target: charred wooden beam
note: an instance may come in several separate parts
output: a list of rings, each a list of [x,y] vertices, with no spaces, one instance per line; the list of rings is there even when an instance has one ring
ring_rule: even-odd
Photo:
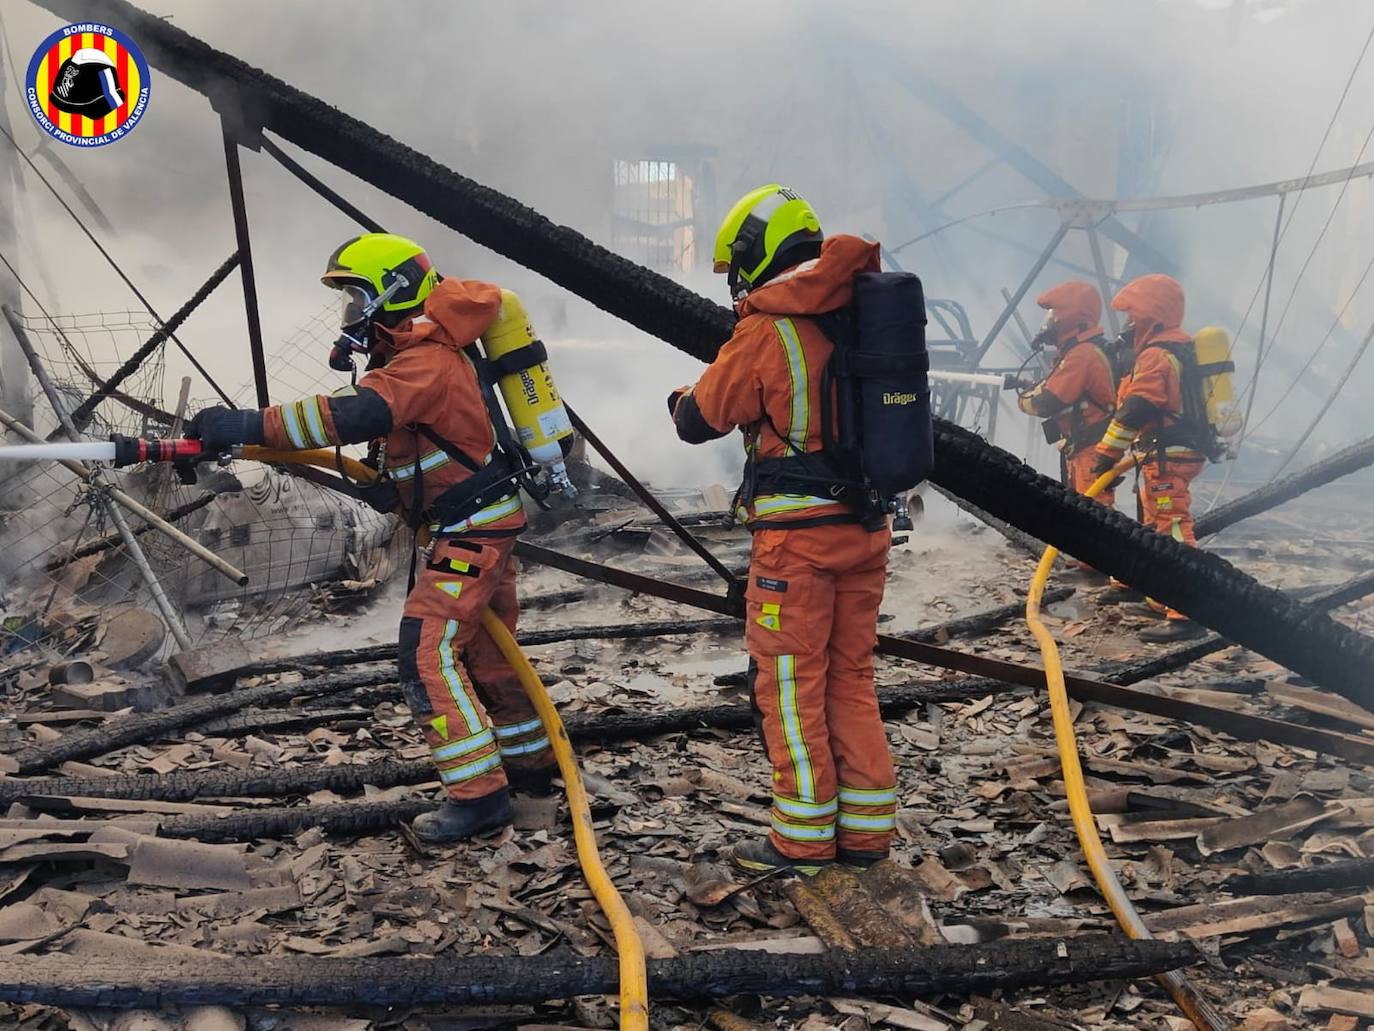
[[[261,839],[290,837],[308,828],[317,827],[328,833],[343,837],[373,834],[407,822],[437,807],[435,799],[418,798],[376,802],[357,802],[228,810],[223,814],[177,816],[163,819],[159,823],[159,836],[205,842],[246,842]],[[433,765],[428,763],[429,777],[433,777]]]
[[[1238,874],[1226,879],[1220,886],[1222,890],[1238,896],[1318,892],[1338,889],[1374,886],[1374,860],[1361,859],[1331,862],[1312,867],[1273,871],[1256,874]]]
[[[89,397],[72,412],[72,421],[78,429],[84,429],[101,401],[115,392],[126,379],[135,373],[146,359],[169,339],[174,337],[176,330],[209,296],[239,264],[240,256],[238,250],[227,258],[195,292],[165,323],[161,323],[146,342],[141,346]]]
[[[264,685],[227,694],[201,698],[152,713],[130,715],[114,719],[95,728],[69,733],[54,741],[34,745],[14,753],[13,758],[20,774],[33,773],[67,761],[88,759],[154,738],[159,735],[236,711],[251,705],[271,704],[297,697],[310,697],[339,692],[366,685],[396,682],[394,669],[360,671],[301,681]]]
[[[1271,509],[1316,488],[1374,464],[1374,437],[1370,437],[1349,446],[1321,461],[1281,478],[1216,508],[1196,520],[1195,530],[1199,538],[1215,534],[1242,520]]]
[[[926,642],[938,642],[952,638],[972,636],[989,632],[1010,620],[1024,615],[1025,603],[1024,599],[990,608],[897,635],[904,639]],[[1059,586],[1045,590],[1041,604],[1046,605],[1065,600],[1077,593],[1073,587]]]
[[[517,641],[523,646],[536,646],[575,640],[623,640],[738,630],[739,620],[727,617],[702,619],[653,621],[623,624],[576,626],[544,630],[522,630],[517,633]],[[227,671],[215,679],[233,680],[240,677],[395,660],[398,648],[393,642],[363,648],[338,650],[256,662]],[[200,686],[200,681],[194,681],[192,686]]]
[[[124,774],[106,777],[0,778],[0,804],[38,795],[66,795],[184,802],[213,797],[292,797],[326,789],[340,793],[359,791],[366,785],[382,788],[399,785],[428,783],[435,775],[430,760],[405,761],[385,760],[366,764],[316,765],[285,769],[175,771],[169,774]],[[573,714],[564,719],[572,741],[645,740],[665,734],[707,729],[745,729],[753,726],[754,715],[747,704],[731,704],[646,713]],[[880,707],[885,718],[894,718],[929,702],[974,700],[1004,686],[978,678],[967,678],[953,681],[917,682],[880,691]],[[299,689],[305,681],[291,686]]]
[[[809,886],[824,902],[857,944],[865,948],[906,949],[915,944],[914,938],[873,898],[853,870],[843,865],[836,865],[823,869],[809,881]]]
[[[560,952],[527,958],[483,955],[426,959],[273,956],[271,961],[208,954],[202,959],[180,953],[152,963],[102,957],[10,956],[0,967],[0,1001],[68,1007],[158,1008],[177,1005],[381,1007],[527,1003],[617,992],[618,972],[615,957],[584,957]],[[900,950],[870,949],[814,955],[773,955],[761,951],[719,950],[648,962],[649,990],[655,1001],[698,1001],[748,993],[782,998],[810,995],[912,996],[955,995],[1141,977],[1193,964],[1200,956],[1191,944],[1085,936],[1055,940],[1009,940],[971,946],[941,946]]]
[[[731,616],[701,619],[653,621],[623,624],[576,626],[543,630],[521,630],[516,634],[521,646],[536,646],[575,640],[627,640],[704,633],[730,632],[739,629],[739,621]],[[254,662],[216,675],[216,681],[291,671],[298,671],[394,660],[397,646],[389,643],[354,649],[344,649]],[[1018,601],[935,624],[901,635],[906,640],[933,641],[986,632],[1024,612],[1024,601]],[[1044,605],[1064,600],[1076,593],[1073,587],[1055,587],[1045,592]],[[192,681],[192,686],[201,686],[201,681]]]
[[[186,801],[207,797],[280,797],[326,789],[345,792],[370,784],[378,787],[426,782],[433,773],[429,762],[387,762],[268,771],[187,771],[166,775],[132,775],[96,778],[0,778],[0,803],[38,794]],[[88,758],[185,726],[197,725],[247,706],[322,695],[395,682],[390,672],[366,672],[241,690],[233,694],[202,699],[146,716],[124,717],[94,730],[72,733],[54,742],[15,753],[23,775],[75,758]],[[1074,682],[1099,686],[1099,695],[1074,696],[1193,720],[1250,739],[1264,739],[1272,733],[1305,747],[1336,754],[1363,743],[1353,736],[1195,704],[1188,709],[1168,697],[1112,690],[1175,670],[1231,644],[1216,634],[1152,657],[1100,668],[1098,682],[1076,677]],[[658,735],[704,729],[738,729],[753,726],[753,715],[746,704],[694,708],[657,713],[610,713],[570,716],[566,722],[572,740],[642,740]],[[878,692],[883,717],[891,719],[927,702],[966,700],[1009,689],[1011,685],[977,676],[948,681],[913,683]],[[1313,607],[1333,607],[1374,591],[1374,574],[1364,574],[1307,594]]]

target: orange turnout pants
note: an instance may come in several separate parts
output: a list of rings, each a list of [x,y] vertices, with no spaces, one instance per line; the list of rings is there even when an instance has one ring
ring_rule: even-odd
[[[1083,448],[1066,458],[1070,486],[1078,493],[1085,494],[1098,477],[1093,471],[1096,460],[1096,452],[1091,448]],[[1108,507],[1115,507],[1115,488],[1109,488],[1096,495],[1095,501]],[[1093,570],[1092,565],[1075,559],[1076,567],[1083,570]]]
[[[1097,456],[1093,448],[1089,447],[1078,451],[1068,457],[1066,463],[1069,471],[1070,485],[1079,494],[1085,494],[1098,477],[1093,471]],[[1109,488],[1099,493],[1095,500],[1109,507],[1115,507],[1115,488]]]
[[[1142,480],[1140,494],[1144,524],[1189,546],[1195,546],[1194,520],[1191,511],[1191,482],[1205,469],[1206,459],[1190,453],[1181,457],[1166,455],[1162,463],[1153,455],[1140,465]],[[1182,620],[1189,618],[1183,614],[1151,599],[1148,603],[1158,611],[1165,613],[1169,619]]]
[[[853,523],[786,530],[762,529],[755,533],[746,597],[751,694],[772,769],[771,843],[783,854],[793,858],[830,858],[840,851],[886,854],[894,831],[897,802],[894,769],[873,685],[873,660],[890,538],[889,531],[870,532]]]
[[[554,762],[549,740],[517,677],[481,624],[482,612],[489,606],[513,632],[517,621],[515,538],[436,538],[430,559],[421,559],[421,570],[403,608],[397,660],[405,699],[430,748],[442,783],[452,799],[460,801],[482,797],[508,785],[504,764],[534,769]]]

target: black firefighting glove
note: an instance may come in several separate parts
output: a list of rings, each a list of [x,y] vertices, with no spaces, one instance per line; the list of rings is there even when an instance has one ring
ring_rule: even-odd
[[[675,417],[677,407],[682,398],[687,393],[687,389],[679,387],[670,392],[667,398],[667,406],[670,417]]]
[[[258,409],[233,409],[223,406],[212,406],[197,413],[184,429],[184,437],[200,440],[206,452],[221,453],[236,445],[244,444],[259,445],[264,444],[263,414]]]
[[[378,512],[385,513],[397,512],[400,507],[400,497],[393,481],[387,478],[380,478],[370,483],[357,485],[359,499]]]
[[[1121,461],[1121,456],[1113,457],[1107,454],[1097,453],[1093,468],[1093,474],[1094,480],[1112,469]],[[1103,490],[1113,490],[1123,482],[1124,475],[1118,475]]]

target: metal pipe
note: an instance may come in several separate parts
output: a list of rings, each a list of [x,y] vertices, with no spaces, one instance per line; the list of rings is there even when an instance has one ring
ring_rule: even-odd
[[[264,134],[261,138],[261,148],[302,182],[370,232],[382,233],[386,231],[384,227],[354,205],[308,170],[283,150]]]
[[[160,584],[138,542],[128,525],[121,508],[106,493],[107,488],[102,469],[97,466],[90,468],[87,479],[120,535],[141,577],[144,581],[169,630],[182,650],[189,650],[193,643],[178,614]],[[59,420],[73,441],[80,440],[74,424],[24,328],[8,306],[4,306],[3,311],[34,374]]]
[[[1095,269],[1106,311],[1107,324],[1114,338],[1120,333],[1117,315],[1111,304],[1113,294],[1107,273],[1099,235],[1095,226],[1088,226],[1087,233]]]
[[[76,213],[8,132],[2,132],[14,149],[64,209],[74,222],[157,323],[161,325],[167,324],[137,287],[90,230],[83,219]],[[192,365],[226,403],[232,405],[228,396],[208,373],[190,350],[179,339],[174,331],[169,331],[168,336]]]
[[[975,357],[975,366],[979,364],[1021,301],[1067,234],[1070,226],[1062,221],[1055,233],[1042,251],[1002,312],[998,317],[980,345]]]
[[[118,487],[110,486],[108,492],[111,499],[185,549],[240,586],[247,584],[249,579],[246,574],[192,538]],[[0,423],[13,432],[34,443],[43,443],[43,438],[10,414],[0,408]],[[86,479],[91,475],[91,469],[82,462],[67,460],[58,462],[79,478]]]
[[[104,499],[107,513],[123,540],[131,558],[175,640],[182,651],[189,651],[193,644],[180,616],[165,593],[142,549],[128,524],[121,506],[108,499]],[[96,468],[92,474],[92,482],[98,487],[104,487],[103,472]]]
[[[226,118],[222,117],[222,132],[230,197],[239,258],[239,266],[244,296],[244,303],[258,407],[266,407],[270,403],[257,293],[237,141]]]
[[[113,461],[115,457],[115,443],[108,441],[79,441],[0,446],[0,461],[40,461],[44,460],[59,461]]]
[[[995,386],[1000,389],[1003,385],[1003,376],[986,373],[972,373],[938,370],[931,370],[927,376],[932,380]]]
[[[689,548],[701,558],[730,586],[735,585],[737,578],[726,566],[670,513],[666,508],[628,469],[586,424],[566,402],[564,406],[574,427],[602,457],[650,510]]]
[[[1018,307],[1012,303],[1011,295],[1004,286],[1000,291],[1005,303],[1009,305],[1015,322],[1023,338],[1023,342],[1029,348],[1035,335],[1030,330],[1020,313]]]

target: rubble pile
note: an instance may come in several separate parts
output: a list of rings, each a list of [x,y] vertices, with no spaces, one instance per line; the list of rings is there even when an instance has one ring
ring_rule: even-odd
[[[101,613],[89,642],[62,658],[23,650],[7,657],[1,718],[0,950],[11,957],[73,957],[104,969],[212,970],[204,962],[272,958],[309,979],[291,957],[361,960],[480,957],[614,956],[609,928],[581,878],[561,798],[518,798],[515,833],[463,847],[423,847],[402,824],[437,798],[426,747],[403,704],[389,660],[333,668],[270,660],[231,682],[194,679],[170,709],[201,714],[102,752],[98,739],[170,700],[151,666],[109,669],[110,615]],[[768,826],[767,767],[748,728],[691,727],[653,736],[594,732],[621,717],[741,704],[747,697],[739,633],[681,607],[530,565],[522,576],[527,640],[598,635],[525,646],[577,740],[605,862],[632,909],[652,962],[734,954],[746,963],[853,952],[860,964],[877,949],[1053,942],[1062,956],[1075,957],[1116,926],[1096,893],[1069,823],[1043,693],[996,683],[964,697],[922,703],[885,724],[897,762],[901,803],[894,860],[858,876],[838,868],[813,881],[745,878],[719,861],[723,848]],[[1258,1030],[1333,1026],[1374,1011],[1374,819],[1368,768],[1295,747],[1235,739],[1202,725],[1090,704],[1076,720],[1093,807],[1117,871],[1157,938],[1196,943],[1190,976],[1239,1025]],[[845,992],[780,999],[745,992],[717,1004],[656,1002],[654,1026],[832,1028],[1183,1027],[1172,1001],[1148,978],[1075,981],[1019,991],[939,991],[868,1001]],[[979,526],[924,526],[893,553],[882,630],[897,635],[944,623],[928,636],[972,653],[1034,664],[1038,653],[1015,612],[1034,562]],[[4,1023],[25,1028],[615,1027],[613,997],[588,994],[562,1003],[367,1007],[160,1006],[141,1010],[93,1007],[4,1004]],[[1231,647],[1142,686],[1171,698],[1364,736],[1374,729],[1374,714],[1300,683],[1273,663]],[[1294,589],[1328,581],[1368,565],[1369,548],[1346,526],[1272,537],[1260,521],[1254,534],[1230,533],[1224,543],[1260,579]],[[699,563],[623,502],[545,541],[662,578],[710,586]],[[1134,622],[1066,588],[1046,612],[1070,669],[1088,671],[1142,654]],[[938,683],[936,670],[880,659],[879,696],[914,683]],[[704,538],[729,566],[743,564],[747,539],[698,519]],[[96,746],[46,766],[42,745],[95,730]],[[391,614],[380,604],[351,644],[385,648]],[[687,622],[693,632],[618,640],[613,628]],[[1374,629],[1374,608],[1357,602],[1337,611],[1350,628]],[[273,641],[279,656],[307,652],[322,639],[308,636]],[[54,684],[73,658],[88,662],[89,683]],[[262,782],[349,785],[265,791],[249,782]],[[961,618],[1001,607],[997,625]],[[391,771],[360,785],[352,770]]]

